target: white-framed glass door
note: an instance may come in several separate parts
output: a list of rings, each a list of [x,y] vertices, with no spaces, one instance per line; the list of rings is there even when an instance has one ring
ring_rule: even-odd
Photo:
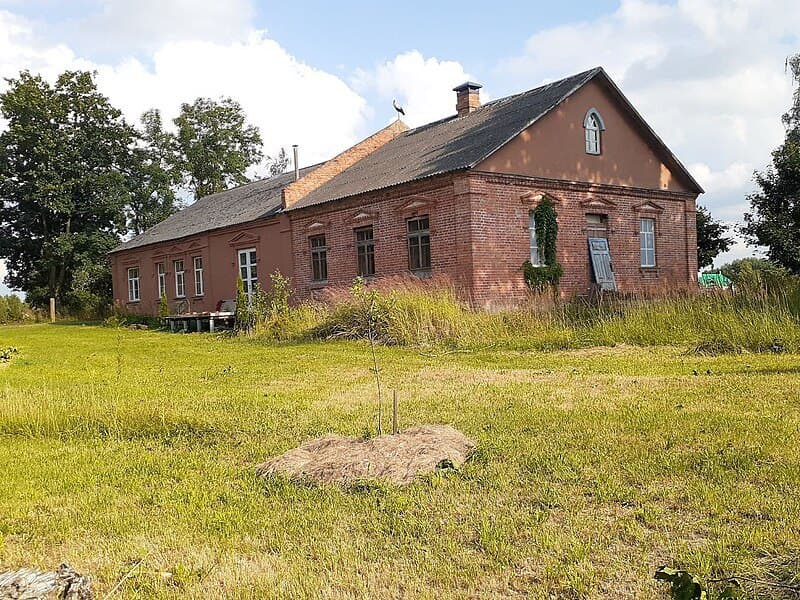
[[[238,262],[241,276],[244,286],[244,291],[250,296],[253,292],[258,281],[257,267],[256,265],[257,257],[255,248],[238,250]]]

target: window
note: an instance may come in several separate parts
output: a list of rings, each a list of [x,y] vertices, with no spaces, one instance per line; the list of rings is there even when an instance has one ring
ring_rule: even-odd
[[[255,291],[255,287],[258,283],[257,264],[256,248],[251,248],[238,251],[240,273],[243,283],[245,292],[249,297]]]
[[[196,296],[204,296],[203,262],[202,257],[193,257],[194,272],[195,292]]]
[[[597,110],[593,108],[587,112],[584,120],[585,138],[585,148],[587,154],[597,155],[601,155],[601,131],[605,131],[605,126],[601,116]]]
[[[138,302],[140,299],[140,282],[139,267],[133,267],[128,269],[128,297],[130,302]]]
[[[359,276],[367,277],[375,275],[374,238],[372,226],[359,228],[355,230],[357,253],[357,270]]]
[[[318,235],[309,238],[311,252],[312,274],[312,280],[316,282],[323,282],[327,280],[327,252],[326,239],[325,235]]]
[[[641,267],[656,267],[655,244],[655,219],[649,218],[642,218],[640,221],[640,237]]]
[[[541,266],[541,262],[536,232],[534,211],[532,209],[529,213],[529,225],[530,247],[530,263],[534,266]]]
[[[409,269],[413,271],[421,271],[430,270],[431,264],[429,222],[429,216],[423,216],[411,218],[407,220],[408,243],[409,259]]]
[[[175,289],[177,298],[185,298],[185,281],[184,260],[175,260],[173,264],[175,276]]]
[[[159,299],[166,296],[166,279],[165,266],[163,262],[157,264],[157,278]]]

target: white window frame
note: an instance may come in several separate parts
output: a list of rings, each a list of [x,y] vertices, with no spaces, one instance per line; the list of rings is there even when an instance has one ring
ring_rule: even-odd
[[[239,274],[243,281],[246,294],[250,297],[253,293],[255,287],[258,283],[257,260],[257,252],[256,248],[238,249],[237,256],[237,262],[239,270]],[[245,261],[241,262],[244,256]]]
[[[529,210],[529,228],[530,260],[531,266],[542,266],[541,258],[538,245],[538,241],[536,235],[535,215],[534,210]]]
[[[140,271],[138,266],[136,267],[130,267],[127,269],[128,293],[128,302],[140,302]]]
[[[173,266],[175,273],[175,286],[176,298],[186,298],[185,281],[185,267],[184,260],[173,260]]]
[[[194,274],[195,296],[204,296],[204,279],[203,260],[202,256],[195,256],[193,259]]]
[[[159,299],[166,296],[166,277],[165,262],[159,262],[156,267],[157,273],[157,280]]]
[[[653,218],[647,218],[645,217],[640,219],[640,266],[645,268],[656,267],[656,253],[655,238],[656,220]]]
[[[599,112],[595,108],[591,108],[586,114],[584,119],[585,139],[585,150],[588,155],[600,155],[602,151],[602,136],[601,132],[605,130],[605,124]]]

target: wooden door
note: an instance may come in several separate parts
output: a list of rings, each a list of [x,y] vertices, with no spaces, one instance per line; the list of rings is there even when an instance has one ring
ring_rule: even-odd
[[[591,261],[596,282],[602,290],[613,291],[617,290],[607,238],[595,238],[593,237],[588,239],[589,249]]]

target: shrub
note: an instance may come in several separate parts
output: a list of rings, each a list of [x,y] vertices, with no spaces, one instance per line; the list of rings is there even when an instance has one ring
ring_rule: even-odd
[[[16,295],[9,295],[7,296],[0,296],[0,323],[19,323],[28,320],[34,320],[34,315],[30,308]]]

